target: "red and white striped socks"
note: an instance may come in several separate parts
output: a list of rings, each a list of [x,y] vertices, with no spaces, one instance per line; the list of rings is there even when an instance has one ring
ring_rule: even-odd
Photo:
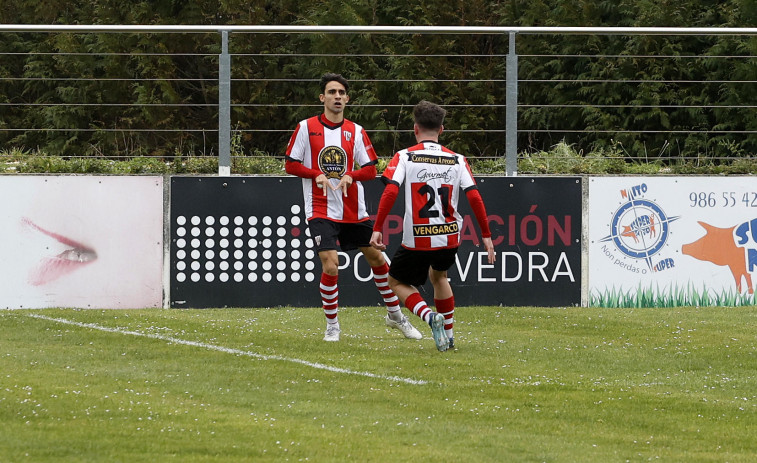
[[[389,266],[385,262],[382,266],[372,267],[374,277],[374,281],[377,288],[382,297],[387,309],[389,315],[392,320],[397,321],[401,321],[401,308],[399,299],[388,285],[388,278]]]
[[[338,275],[329,275],[325,273],[322,273],[320,283],[320,291],[323,308],[324,313],[327,319],[327,324],[339,326],[338,315]]]
[[[413,313],[422,319],[425,323],[430,323],[430,317],[433,312],[419,293],[415,292],[410,295],[406,298],[405,303],[406,307]]]
[[[435,299],[434,300],[435,305],[437,312],[443,315],[445,319],[444,327],[446,334],[449,339],[453,338],[454,314],[455,305],[454,300],[454,296],[443,300]]]

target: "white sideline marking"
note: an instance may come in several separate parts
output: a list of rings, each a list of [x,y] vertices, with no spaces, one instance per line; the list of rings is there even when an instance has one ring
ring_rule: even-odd
[[[300,364],[312,368],[325,370],[336,373],[341,373],[399,382],[415,385],[423,385],[428,383],[427,381],[401,377],[397,376],[388,376],[367,372],[359,371],[336,367],[320,363],[315,363],[300,359],[275,355],[267,355],[199,342],[186,340],[157,334],[150,334],[133,331],[127,331],[95,324],[78,322],[66,319],[50,317],[37,314],[28,314],[29,317],[66,324],[84,328],[88,328],[106,332],[150,338],[188,346],[199,347],[226,353],[251,357],[263,360],[276,360]]]

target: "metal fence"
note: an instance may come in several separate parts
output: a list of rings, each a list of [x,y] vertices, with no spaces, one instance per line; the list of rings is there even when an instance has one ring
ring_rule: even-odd
[[[450,77],[441,65],[431,78],[397,80],[380,76],[351,81],[356,88],[382,88],[383,99],[353,97],[350,115],[381,107],[394,121],[375,127],[363,123],[381,142],[386,150],[400,149],[411,131],[405,122],[410,108],[396,96],[425,84],[459,86],[463,92],[490,88],[488,97],[460,105],[486,115],[483,125],[447,124],[447,134],[466,138],[472,146],[484,146],[477,157],[504,160],[508,176],[518,174],[518,152],[542,148],[530,146],[532,137],[556,142],[600,135],[608,139],[655,134],[666,138],[663,146],[654,147],[660,159],[679,136],[717,137],[723,143],[757,135],[757,126],[720,127],[716,124],[672,128],[662,123],[650,130],[627,129],[621,121],[635,116],[627,111],[654,108],[663,119],[672,111],[732,111],[755,112],[757,101],[712,104],[684,102],[669,104],[641,100],[633,95],[608,101],[577,100],[555,104],[534,97],[552,92],[572,92],[579,96],[585,87],[612,89],[614,85],[636,84],[640,86],[693,85],[705,86],[754,85],[757,80],[742,78],[688,80],[684,77],[660,80],[622,77],[622,73],[609,73],[607,78],[586,79],[579,76],[524,77],[520,69],[551,63],[620,67],[620,63],[668,60],[683,66],[699,65],[718,66],[718,62],[738,60],[753,62],[752,54],[687,55],[685,51],[634,55],[614,55],[597,47],[564,55],[550,51],[517,54],[524,40],[541,37],[634,38],[656,36],[681,36],[700,37],[757,35],[757,28],[659,28],[505,27],[275,26],[180,26],[0,25],[0,41],[7,40],[8,34],[26,34],[32,37],[48,37],[52,34],[107,34],[117,37],[154,34],[204,36],[206,43],[199,50],[133,49],[61,51],[57,49],[23,49],[6,52],[7,57],[27,58],[34,55],[38,66],[66,60],[86,62],[92,55],[113,60],[139,58],[180,60],[184,73],[173,79],[156,78],[145,65],[135,66],[145,73],[121,75],[115,63],[105,76],[57,75],[48,71],[45,77],[26,77],[24,73],[0,75],[0,85],[31,84],[41,79],[54,90],[41,99],[8,97],[0,103],[0,139],[9,147],[19,140],[34,140],[33,133],[64,132],[74,139],[77,133],[95,134],[128,150],[132,134],[149,133],[154,136],[176,137],[175,145],[192,139],[190,151],[218,157],[219,175],[230,175],[233,157],[255,152],[257,140],[272,139],[282,147],[274,156],[283,154],[285,140],[301,116],[315,114],[320,106],[317,100],[317,75],[285,75],[293,60],[314,62],[313,69],[338,60],[368,61],[413,59],[421,66],[458,59],[487,61],[503,71],[497,78]],[[329,50],[317,53],[296,54],[271,50],[251,52],[244,46],[251,40],[233,41],[237,37],[265,37],[274,34],[297,34],[338,37],[343,43],[360,36],[391,35],[403,40],[444,35],[451,37],[487,36],[495,38],[497,46],[479,53],[450,49],[448,53],[359,55]],[[147,81],[156,85],[152,95],[133,94],[130,101],[91,101],[82,96],[77,100],[78,85],[110,83],[130,88]],[[177,93],[174,82],[187,87],[217,86],[213,99],[194,101]],[[94,110],[117,107],[134,112],[127,119],[92,122]],[[615,127],[596,127],[590,123],[592,112],[615,112],[623,113]],[[39,111],[38,126],[14,126],[10,111]],[[170,126],[173,113],[196,111],[195,126]],[[277,83],[301,86],[303,91],[286,99],[275,95]],[[549,120],[554,109],[575,110],[575,117],[568,121]],[[192,75],[196,62],[213,62],[213,74]],[[285,77],[267,77],[264,66],[277,66]],[[67,127],[48,123],[55,115],[71,121]],[[182,156],[182,148],[159,155],[163,157]],[[242,98],[233,91],[243,86],[247,91]],[[152,121],[155,112],[160,112],[162,121]],[[237,149],[244,142],[248,152]],[[107,151],[105,144],[95,150]],[[74,115],[83,114],[79,123]]]

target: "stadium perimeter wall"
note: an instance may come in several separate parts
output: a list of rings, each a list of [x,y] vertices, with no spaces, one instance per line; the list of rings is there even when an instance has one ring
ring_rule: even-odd
[[[302,206],[301,182],[294,177],[216,176],[2,176],[0,189],[9,200],[2,211],[2,251],[0,308],[76,307],[81,308],[169,308],[319,306],[317,286],[321,266],[311,248]],[[757,263],[757,178],[740,177],[476,177],[486,203],[498,262],[487,265],[473,216],[465,201],[461,201],[464,220],[460,252],[451,272],[458,305],[621,306],[632,300],[644,306],[670,305],[688,301],[753,303],[752,271]],[[370,269],[359,253],[340,253],[340,305],[380,305],[379,295],[372,289]],[[389,242],[389,259],[401,240],[401,201],[397,202],[383,231]],[[375,211],[383,186],[379,181],[366,183],[369,209]],[[423,288],[424,296],[431,298],[430,288]]]

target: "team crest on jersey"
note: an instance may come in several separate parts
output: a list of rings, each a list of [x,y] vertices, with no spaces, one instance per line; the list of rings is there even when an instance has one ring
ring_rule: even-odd
[[[325,146],[320,152],[318,156],[318,165],[327,178],[341,178],[346,171],[347,157],[346,153],[341,147],[335,146]]]
[[[347,142],[351,141],[352,136],[352,132],[345,132],[347,131],[343,132],[345,138]]]

